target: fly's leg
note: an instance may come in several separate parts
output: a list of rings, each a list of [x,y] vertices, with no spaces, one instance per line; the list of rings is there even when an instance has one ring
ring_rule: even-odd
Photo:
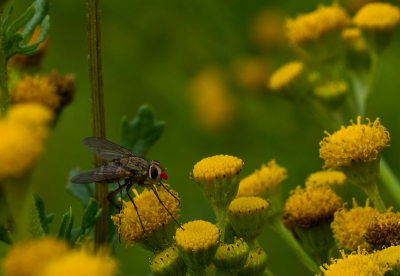
[[[145,234],[145,230],[141,219],[139,214],[138,209],[133,199],[129,193],[130,188],[132,187],[132,183],[130,181],[126,183],[126,191],[128,196],[133,204],[138,216],[140,222],[143,230],[144,235]]]
[[[119,187],[120,188],[118,188],[112,192],[107,196],[107,198],[119,211],[120,212],[122,208],[122,190],[125,186],[127,184],[125,184],[121,186],[119,182],[118,181]],[[114,195],[119,194],[117,193],[121,192],[121,207],[119,206],[113,201],[111,199]]]
[[[178,201],[179,207],[180,205],[181,204],[179,199],[173,194],[172,194],[166,186],[161,182],[159,182],[162,187],[164,187],[165,190]]]
[[[165,206],[159,197],[158,193],[156,189],[152,184],[151,187],[154,193],[161,204],[169,214],[179,226],[183,231],[184,229],[182,227],[172,215],[170,212]]]

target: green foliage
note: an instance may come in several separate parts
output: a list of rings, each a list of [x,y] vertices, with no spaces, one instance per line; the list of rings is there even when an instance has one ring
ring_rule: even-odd
[[[39,51],[37,48],[46,38],[50,26],[49,21],[50,17],[47,15],[49,8],[49,4],[50,0],[36,0],[26,11],[13,22],[10,24],[11,17],[13,9],[13,5],[12,3],[2,23],[2,28],[4,51],[8,61],[14,54],[33,55]],[[36,28],[41,23],[41,34],[38,40],[30,45],[26,45],[30,40]],[[24,27],[21,33],[17,32],[23,27]]]
[[[66,188],[67,191],[73,196],[80,200],[84,207],[86,208],[90,200],[90,198],[94,198],[95,196],[95,185],[94,183],[84,184],[86,185],[71,183],[73,182],[68,181]],[[69,176],[68,180],[79,174],[83,172],[80,168],[75,168],[70,171],[68,178]]]
[[[136,116],[130,121],[124,116],[121,120],[121,132],[120,145],[126,148],[136,154],[140,156],[145,156],[150,148],[160,137],[164,129],[165,121],[155,121],[154,117],[154,111],[150,106],[145,104],[140,107],[139,108]]]
[[[7,244],[11,245],[12,243],[11,236],[10,238],[9,232],[6,226],[7,225],[0,225],[0,241],[2,241]]]
[[[45,214],[45,208],[43,199],[36,193],[34,193],[34,200],[36,211],[37,216],[42,229],[44,235],[48,234],[50,231],[48,224],[52,222],[54,218],[55,214],[53,213],[52,213],[48,215]]]
[[[73,224],[73,220],[72,207],[70,207],[70,210],[66,213],[64,215],[61,223],[58,230],[57,238],[64,239],[68,241],[71,239],[71,232]]]

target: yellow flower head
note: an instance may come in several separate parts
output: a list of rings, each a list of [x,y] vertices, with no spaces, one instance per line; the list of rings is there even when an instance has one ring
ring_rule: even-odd
[[[219,155],[211,157],[205,158],[200,161],[195,165],[193,170],[193,174],[195,181],[201,181],[212,182],[217,179],[231,178],[240,173],[243,166],[243,161],[237,157],[226,155]]]
[[[391,246],[379,252],[379,258],[381,261],[386,263],[398,272],[399,267],[400,263],[400,246]]]
[[[248,91],[254,93],[259,93],[265,87],[269,73],[267,66],[264,60],[254,57],[240,57],[235,60],[232,65],[233,72],[235,76],[236,81],[239,86]]]
[[[342,81],[331,81],[316,87],[315,90],[315,95],[320,98],[327,99],[329,99],[337,97],[347,93],[348,89],[346,82]]]
[[[387,212],[375,217],[368,225],[366,230],[364,236],[365,241],[374,249],[381,250],[387,247],[400,244],[400,233],[399,229],[400,223],[400,213]]]
[[[339,187],[345,184],[347,179],[346,175],[343,172],[339,171],[320,171],[315,173],[314,173],[309,176],[306,181],[306,187],[311,186],[328,186],[332,188],[335,187]]]
[[[295,44],[301,44],[318,40],[324,35],[340,30],[350,25],[350,19],[345,10],[335,2],[332,6],[326,6],[320,5],[316,11],[307,14],[299,15],[294,20],[292,19],[287,20],[286,25],[286,34],[290,41]]]
[[[364,5],[358,12],[353,19],[354,24],[360,28],[367,31],[389,31],[396,27],[399,23],[400,19],[400,11],[398,7],[394,6],[389,3],[375,2]]]
[[[342,31],[341,35],[342,41],[352,49],[359,52],[365,51],[367,47],[365,41],[362,36],[360,29],[355,27],[351,27],[353,28],[347,28]]]
[[[269,82],[269,88],[272,90],[281,90],[286,87],[293,83],[300,75],[302,73],[303,69],[304,66],[302,62],[296,61],[294,62],[290,62],[282,66],[271,75]]]
[[[171,216],[159,201],[153,191],[150,191],[146,189],[139,195],[135,189],[133,190],[136,195],[134,201],[137,207],[145,232],[144,234],[138,215],[135,208],[131,201],[127,202],[123,201],[123,210],[118,214],[111,217],[115,224],[119,235],[126,243],[126,244],[131,246],[150,235],[159,228],[170,223],[174,223],[174,218],[177,219],[180,215],[179,202],[167,191],[162,186],[158,192],[158,194],[160,199],[165,206],[171,214]],[[176,192],[172,190],[168,190],[178,198]]]
[[[354,251],[359,247],[368,251],[372,250],[371,249],[370,244],[366,243],[363,236],[369,223],[376,217],[380,215],[379,211],[369,206],[369,199],[367,199],[365,207],[359,207],[353,197],[353,209],[348,210],[344,207],[340,209],[336,212],[334,216],[334,220],[331,225],[333,232],[339,248],[344,248],[349,250]]]
[[[187,265],[183,261],[179,251],[175,246],[173,246],[166,249],[155,257],[151,262],[149,261],[150,265],[150,269],[152,273],[156,276],[174,275],[181,276],[186,275],[187,269]]]
[[[9,64],[15,67],[20,68],[21,68],[38,65],[46,53],[48,44],[48,39],[46,38],[44,42],[40,44],[37,48],[39,51],[35,54],[30,56],[17,54],[12,57],[9,61]],[[35,30],[30,40],[26,45],[30,45],[34,43],[39,40],[41,33],[41,28],[40,26],[35,29]]]
[[[309,187],[303,190],[299,185],[296,189],[291,191],[290,195],[285,204],[283,212],[283,219],[286,225],[293,225],[298,228],[308,228],[319,225],[323,223],[332,221],[334,213],[341,207],[343,203],[342,199],[338,196],[330,189],[325,186],[317,187]]]
[[[324,264],[324,266],[319,266],[323,273],[323,275],[334,276],[344,275],[349,276],[371,275],[372,276],[383,276],[386,272],[390,270],[387,264],[379,258],[379,254],[369,254],[364,250],[359,249],[358,247],[358,251],[347,255],[341,250],[342,259],[332,259],[332,264],[330,265]]]
[[[270,203],[263,199],[259,197],[240,197],[242,198],[237,198],[231,202],[230,206],[229,207],[229,212],[236,215],[241,213],[245,213],[246,216],[259,212],[263,212],[267,213]]]
[[[273,191],[280,187],[283,182],[287,177],[287,169],[276,164],[275,160],[271,160],[266,167],[263,163],[261,170],[257,170],[252,174],[243,179],[240,183],[237,197],[242,197],[257,196],[266,197],[266,193]]]
[[[23,79],[18,82],[11,91],[10,95],[12,104],[24,103],[29,102],[34,102],[42,104],[50,108],[50,109],[57,110],[60,106],[61,96],[57,92],[57,88],[52,82],[50,78],[46,76],[41,76],[37,75],[33,77],[26,75]]]
[[[7,276],[42,276],[43,269],[50,263],[57,259],[61,258],[68,253],[68,245],[62,241],[51,238],[45,238],[43,239],[34,240],[19,244],[13,246],[6,257],[3,259],[2,266],[2,272]],[[57,272],[55,275],[60,275]]]
[[[264,48],[269,48],[278,47],[284,44],[286,40],[284,33],[284,18],[283,14],[276,10],[267,9],[260,12],[255,17],[250,24],[250,34],[251,38],[255,45]]]
[[[54,120],[54,114],[51,109],[43,105],[36,103],[23,103],[17,104],[12,106],[8,111],[6,119],[12,124],[23,126],[24,125],[30,127],[32,130],[43,131],[43,128],[49,128],[52,124]]]
[[[378,118],[372,123],[368,118],[369,124],[361,124],[361,117],[358,116],[356,125],[351,121],[352,124],[346,128],[343,125],[340,130],[331,135],[329,133],[325,132],[328,136],[323,139],[320,143],[320,157],[325,160],[324,168],[338,168],[350,165],[352,162],[357,161],[369,162],[377,159],[378,155],[391,139],[385,127],[381,125]]]
[[[236,103],[232,94],[229,90],[228,84],[223,73],[220,69],[210,66],[199,72],[189,84],[189,98],[194,108],[195,116],[199,124],[206,129],[213,130],[218,130],[222,128],[225,128],[230,125],[235,117],[236,109]]]
[[[63,75],[58,74],[56,70],[54,70],[46,76],[50,78],[51,83],[57,87],[57,92],[60,96],[61,97],[60,102],[60,107],[63,107],[68,104],[73,100],[75,93],[76,89],[75,80],[75,75],[71,74]]]
[[[178,246],[183,250],[193,252],[199,251],[203,251],[213,247],[217,246],[219,238],[219,231],[217,227],[209,222],[204,221],[200,220],[195,220],[182,225],[182,228],[177,229],[175,238]]]

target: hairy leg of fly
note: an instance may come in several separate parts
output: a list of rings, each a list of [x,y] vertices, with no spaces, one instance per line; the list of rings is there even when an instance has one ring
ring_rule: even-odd
[[[122,208],[122,204],[121,207],[119,206],[114,202],[113,202],[111,198],[115,195],[119,193],[120,191],[121,193],[121,204],[122,202],[122,190],[125,186],[127,184],[125,184],[121,186],[119,182],[118,181],[119,187],[120,188],[118,188],[112,192],[107,196],[107,198],[119,211],[120,212]]]
[[[138,209],[133,199],[129,193],[130,188],[132,187],[132,183],[129,181],[125,183],[126,187],[126,191],[128,196],[133,204],[138,216],[140,222],[144,233],[145,233],[145,230],[141,219],[139,214]]]

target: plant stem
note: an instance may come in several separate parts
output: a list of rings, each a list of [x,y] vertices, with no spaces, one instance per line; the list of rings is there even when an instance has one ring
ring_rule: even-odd
[[[381,213],[385,213],[387,210],[379,194],[378,188],[376,182],[376,180],[372,180],[375,182],[363,185],[362,186],[362,187],[365,192],[375,206],[377,210]]]
[[[7,62],[3,44],[4,44],[4,35],[2,31],[3,27],[1,23],[2,21],[3,23],[3,16],[4,6],[1,6],[0,13],[1,14],[0,19],[0,87],[1,93],[0,97],[1,107],[1,113],[4,115],[5,112],[10,103],[10,97],[7,84],[7,71],[6,66]]]
[[[311,258],[304,250],[298,242],[293,236],[290,232],[283,224],[281,220],[280,216],[274,216],[270,221],[270,227],[289,245],[292,250],[297,256],[302,263],[314,274],[320,274],[321,272],[317,265],[316,264]]]
[[[89,73],[91,97],[91,104],[93,136],[96,137],[106,138],[104,109],[103,89],[101,53],[100,32],[100,5],[99,0],[86,0],[87,8],[87,28],[88,50]],[[95,193],[99,206],[103,211],[99,219],[96,224],[95,235],[95,241],[96,247],[106,243],[107,238],[108,214],[108,202],[107,198],[108,194],[108,186],[100,183],[96,183]],[[101,159],[95,156],[94,159],[95,166],[101,166]]]
[[[396,202],[399,207],[400,205],[400,182],[395,175],[386,162],[383,157],[381,157],[380,164],[380,172],[379,177],[381,181],[386,188],[390,193],[392,197]]]
[[[224,240],[226,223],[227,214],[229,206],[229,204],[227,205],[222,204],[218,205],[216,204],[212,204],[215,214],[218,220],[218,224],[217,225],[220,231],[220,246],[224,244]]]

